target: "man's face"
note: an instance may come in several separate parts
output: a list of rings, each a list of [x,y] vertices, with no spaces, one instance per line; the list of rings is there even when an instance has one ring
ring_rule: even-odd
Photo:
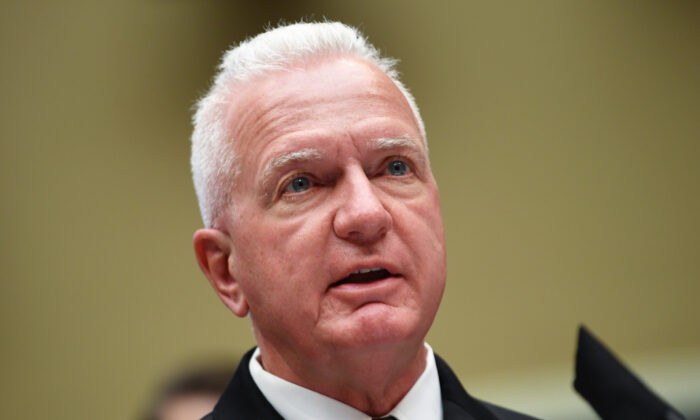
[[[232,208],[217,221],[220,228],[230,234],[231,250],[229,268],[249,307],[256,337],[281,353],[290,352],[307,360],[326,357],[328,353],[404,342],[421,343],[432,322],[442,296],[446,274],[444,235],[437,187],[430,169],[422,136],[407,101],[387,76],[369,64],[351,59],[335,59],[314,63],[303,69],[274,73],[249,84],[232,103],[227,123],[236,141],[235,147],[240,163],[240,174],[236,179]]]

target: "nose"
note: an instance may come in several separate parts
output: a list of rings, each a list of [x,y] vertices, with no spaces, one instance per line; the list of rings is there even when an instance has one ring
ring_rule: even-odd
[[[385,236],[392,227],[392,219],[391,215],[378,196],[374,186],[361,168],[353,168],[339,184],[338,192],[340,203],[333,221],[333,228],[337,237],[360,245],[371,244]]]

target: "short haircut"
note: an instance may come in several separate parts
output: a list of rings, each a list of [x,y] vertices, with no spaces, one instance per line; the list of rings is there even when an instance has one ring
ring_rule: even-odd
[[[425,128],[414,99],[405,86],[400,81],[395,67],[396,59],[381,57],[379,52],[357,29],[338,22],[302,22],[276,27],[247,40],[228,50],[223,56],[212,86],[206,95],[198,101],[193,118],[191,164],[194,184],[204,225],[211,228],[215,221],[231,204],[234,183],[239,171],[233,145],[235,140],[224,124],[231,99],[235,97],[237,87],[255,77],[281,70],[293,68],[297,64],[320,58],[348,57],[360,59],[376,66],[388,76],[402,93],[410,106],[425,141]]]

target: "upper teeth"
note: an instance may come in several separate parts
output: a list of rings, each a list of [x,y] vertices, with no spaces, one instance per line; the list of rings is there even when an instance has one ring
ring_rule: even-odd
[[[362,274],[374,271],[378,271],[383,269],[379,267],[375,267],[373,268],[367,268],[359,269],[353,272],[352,274]]]

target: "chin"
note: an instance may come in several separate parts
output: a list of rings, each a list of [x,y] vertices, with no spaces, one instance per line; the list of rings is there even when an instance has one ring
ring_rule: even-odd
[[[369,349],[373,348],[413,342],[422,343],[431,324],[426,325],[419,313],[402,308],[397,308],[377,303],[372,303],[364,306],[355,312],[350,318],[343,321],[334,331],[337,335],[335,340],[338,347],[350,349]]]

